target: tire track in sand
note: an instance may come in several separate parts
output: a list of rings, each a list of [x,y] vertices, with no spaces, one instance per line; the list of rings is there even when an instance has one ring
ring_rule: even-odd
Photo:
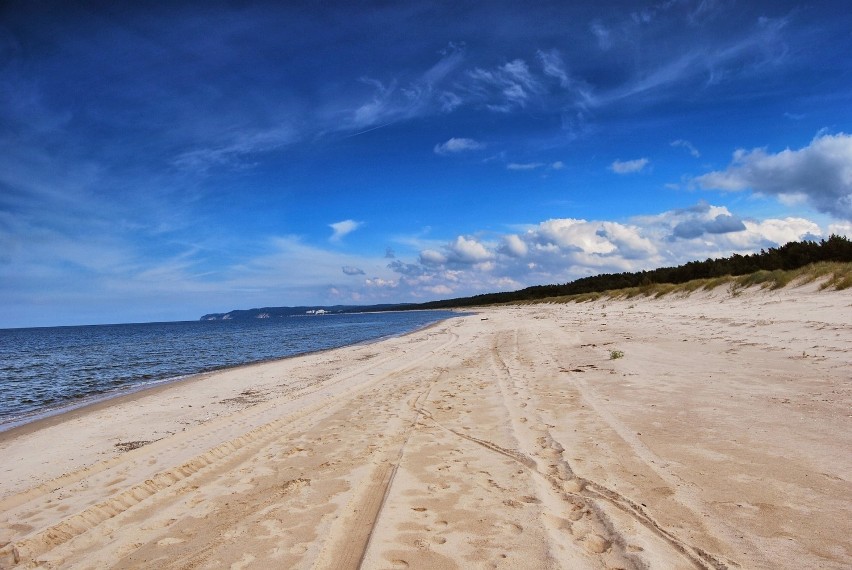
[[[582,496],[591,507],[595,506],[588,501],[601,500],[608,502],[638,522],[691,562],[696,567],[709,570],[725,570],[729,566],[718,557],[697,546],[691,545],[663,527],[637,502],[593,480],[577,475],[562,453],[564,449],[552,436],[545,423],[539,419],[538,423],[543,434],[539,441],[541,446],[552,450],[553,460],[556,464],[556,468],[550,470],[549,476],[555,479],[554,483],[560,480],[569,482],[578,489],[577,495]],[[585,384],[579,385],[574,381],[575,387],[583,398],[601,418],[611,425],[612,418],[610,414],[603,413],[597,402],[590,399],[588,392],[584,390]],[[514,365],[521,364],[519,342],[519,331],[515,329],[512,359]],[[544,342],[537,332],[536,337],[531,343],[547,349],[553,362],[557,362],[552,345]],[[507,374],[512,375],[505,360],[502,365],[507,369]],[[529,368],[534,369],[534,363],[528,363]],[[621,435],[622,431],[616,430]]]
[[[370,478],[370,482],[362,494],[348,506],[344,524],[333,532],[342,538],[325,551],[314,568],[329,568],[335,570],[356,570],[361,568],[372,538],[374,530],[383,510],[408,443],[423,415],[420,410],[424,402],[428,401],[433,387],[445,372],[440,370],[438,375],[430,381],[426,390],[408,402],[414,414],[405,430],[401,443],[396,450],[395,457],[388,458],[375,469]],[[387,456],[393,455],[392,450],[387,450]]]
[[[202,471],[206,476],[227,473],[265,446],[281,438],[293,423],[310,416],[328,415],[329,410],[342,407],[353,395],[414,367],[431,356],[433,352],[443,350],[456,341],[457,336],[450,331],[448,340],[412,360],[405,360],[394,367],[350,389],[348,394],[331,399],[326,399],[297,413],[268,422],[191,458],[180,465],[159,471],[144,481],[115,492],[77,513],[66,516],[56,523],[0,547],[0,566],[9,567],[15,564],[33,564],[38,557],[96,529],[104,523],[132,509],[144,501],[150,509],[152,500],[161,501],[174,500],[186,491],[192,479]],[[63,489],[73,493],[68,487],[95,474],[112,471],[123,465],[126,458],[117,457],[64,476],[30,491],[22,493],[23,497],[12,496],[6,499],[3,506],[30,507],[27,503],[44,495]],[[318,392],[406,356],[394,355],[323,384],[311,392]],[[246,416],[243,412],[224,419],[224,425],[217,426],[214,431],[224,430],[228,426],[245,424]],[[211,429],[200,425],[202,434],[209,434]],[[182,442],[183,446],[191,447],[191,442]]]
[[[647,565],[628,549],[625,539],[617,531],[597,501],[606,501],[628,515],[664,542],[694,567],[706,570],[722,570],[729,567],[713,555],[684,542],[661,526],[634,501],[596,482],[576,475],[562,455],[563,447],[552,438],[547,426],[528,404],[532,399],[529,387],[521,374],[512,368],[520,369],[525,365],[534,372],[534,362],[524,362],[518,347],[518,330],[497,332],[491,351],[493,369],[503,395],[502,400],[510,416],[512,429],[520,449],[508,449],[487,440],[475,437],[442,424],[425,408],[419,411],[436,426],[459,437],[517,462],[534,475],[535,480],[542,482],[538,490],[546,505],[563,505],[547,525],[556,543],[564,543],[564,530],[566,526],[574,544],[585,547],[584,556],[600,557],[605,566],[612,568],[643,568]],[[509,365],[504,357],[506,353],[513,366]],[[548,465],[545,471],[539,463]]]

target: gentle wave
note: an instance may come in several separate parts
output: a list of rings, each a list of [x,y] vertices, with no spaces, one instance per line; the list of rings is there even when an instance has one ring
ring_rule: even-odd
[[[96,398],[128,391],[206,371],[344,346],[405,333],[449,317],[447,311],[413,311],[407,312],[369,313],[223,321],[199,321],[0,330],[0,431],[52,411]]]

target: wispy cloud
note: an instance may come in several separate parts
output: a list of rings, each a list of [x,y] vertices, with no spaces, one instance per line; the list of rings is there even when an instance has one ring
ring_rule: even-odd
[[[638,159],[624,161],[616,160],[610,165],[610,169],[617,174],[626,174],[635,173],[643,171],[650,162],[649,158],[640,158]]]
[[[536,54],[542,66],[544,74],[557,79],[562,87],[567,87],[569,84],[569,77],[562,59],[561,55],[558,50],[553,49],[545,52],[540,50]]]
[[[361,269],[356,267],[350,266],[343,266],[342,269],[343,273],[350,276],[365,275],[365,272]]]
[[[471,81],[467,88],[472,95],[484,102],[486,108],[504,113],[517,109],[525,108],[534,96],[544,93],[545,89],[541,81],[530,69],[527,63],[522,59],[518,58],[495,68],[490,69],[476,68],[468,72],[468,77]]]
[[[589,28],[596,40],[599,48],[603,51],[608,51],[612,46],[610,35],[610,30],[605,27],[599,20],[596,20],[591,23]]]
[[[272,128],[234,133],[231,139],[218,146],[197,148],[182,153],[173,160],[173,164],[179,167],[203,173],[213,167],[222,166],[240,167],[246,165],[245,158],[253,154],[272,151],[296,142],[301,138],[297,131],[289,127],[283,126],[277,126]]]

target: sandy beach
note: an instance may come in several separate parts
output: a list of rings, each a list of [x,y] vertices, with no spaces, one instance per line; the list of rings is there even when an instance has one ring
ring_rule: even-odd
[[[775,291],[747,290],[733,296],[725,287],[689,295],[489,308],[399,338],[209,374],[111,401],[0,434],[0,568],[666,568],[850,568],[852,554],[852,291],[821,291],[814,284]]]

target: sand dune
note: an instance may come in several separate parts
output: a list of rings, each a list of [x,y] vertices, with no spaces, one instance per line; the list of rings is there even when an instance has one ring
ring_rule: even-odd
[[[592,303],[503,307],[453,319],[402,338],[219,372],[111,402],[0,435],[0,567],[93,568],[848,568],[852,563],[852,361],[852,292],[818,292],[814,285],[771,292],[748,290],[734,297],[722,289],[680,297],[596,301]]]

